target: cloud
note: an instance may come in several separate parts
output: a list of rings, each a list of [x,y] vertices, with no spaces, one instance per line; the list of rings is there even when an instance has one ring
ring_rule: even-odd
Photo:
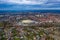
[[[43,5],[47,3],[47,4],[51,5],[49,4],[60,4],[60,0],[0,0],[0,5],[2,3],[13,4],[31,4],[29,5],[36,4],[41,4],[39,5],[43,4]]]
[[[1,3],[12,4],[26,4],[30,5],[34,4],[37,5],[35,4],[44,5],[51,5],[56,4],[60,4],[60,0],[0,0],[0,5]]]
[[[60,0],[48,0],[47,3],[55,3],[53,4],[59,3],[60,5]]]
[[[48,0],[0,0],[2,4],[3,3],[8,3],[19,4],[43,4]]]
[[[60,0],[0,0],[0,10],[32,10],[33,9],[38,10],[41,9],[39,10],[44,9],[60,9]],[[19,5],[22,4],[23,6]],[[3,6],[3,4],[4,4],[4,5]],[[25,4],[26,4],[27,5],[25,5]],[[23,5],[23,4],[24,4],[24,5]]]

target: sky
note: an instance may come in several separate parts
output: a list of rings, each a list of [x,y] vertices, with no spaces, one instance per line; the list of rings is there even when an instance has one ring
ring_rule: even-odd
[[[60,0],[0,0],[0,10],[60,10]]]

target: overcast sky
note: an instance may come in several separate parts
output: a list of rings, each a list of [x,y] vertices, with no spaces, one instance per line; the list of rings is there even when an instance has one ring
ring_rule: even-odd
[[[36,10],[40,10],[45,9],[43,10],[49,9],[47,10],[54,9],[60,10],[60,0],[0,0],[0,10],[34,10],[32,9]]]

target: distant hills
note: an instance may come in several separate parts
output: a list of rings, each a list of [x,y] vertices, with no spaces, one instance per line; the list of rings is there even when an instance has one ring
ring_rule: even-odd
[[[60,10],[22,10],[18,11],[20,10],[15,11],[17,10],[12,10],[4,11],[0,10],[0,14],[11,14],[9,13],[16,14],[20,14],[20,12],[24,13],[29,12],[35,12],[46,13],[60,13]]]
[[[14,12],[12,13],[17,12],[43,12],[41,13],[45,12],[43,13],[49,12],[56,13],[60,13],[60,10],[0,10],[0,13],[9,12]]]

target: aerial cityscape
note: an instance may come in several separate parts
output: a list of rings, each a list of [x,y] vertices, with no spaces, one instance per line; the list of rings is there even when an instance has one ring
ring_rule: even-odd
[[[60,40],[60,0],[0,0],[0,40]]]
[[[33,15],[33,12],[28,12],[28,15],[23,14],[25,15],[19,14],[14,15],[8,14],[4,15],[0,15],[0,40],[60,40],[60,14],[56,14],[46,13],[41,13],[43,14],[36,12],[38,13]]]

